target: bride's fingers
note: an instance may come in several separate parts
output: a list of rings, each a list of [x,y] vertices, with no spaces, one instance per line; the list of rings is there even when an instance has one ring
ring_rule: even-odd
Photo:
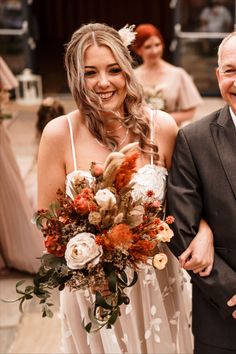
[[[191,248],[187,248],[179,257],[178,259],[179,259],[180,266],[183,267],[185,266],[185,264],[188,260],[192,253],[192,249]]]
[[[197,267],[192,267],[192,269],[190,269],[190,266],[188,264],[187,267],[189,267],[187,270],[192,270],[194,272],[192,273],[199,274],[201,276],[208,276],[210,273],[212,269],[212,263],[208,263],[207,265],[195,266]],[[185,270],[186,268],[186,267],[184,268]]]
[[[206,265],[203,265],[196,257],[192,256],[191,258],[186,261],[183,267],[183,268],[187,270],[191,270],[193,271],[200,268],[200,269],[204,269]]]
[[[187,270],[191,270],[197,273],[198,272],[202,271],[211,264],[210,263],[210,262],[204,260],[204,261],[198,258],[199,257],[193,257],[186,262],[183,267],[183,268]]]

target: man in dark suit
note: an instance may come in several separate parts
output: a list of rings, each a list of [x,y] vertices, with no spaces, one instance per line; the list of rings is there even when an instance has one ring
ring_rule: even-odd
[[[227,105],[223,108],[198,121],[191,124],[180,130],[177,139],[168,185],[168,210],[176,219],[173,227],[175,235],[171,241],[170,248],[176,256],[180,255],[197,233],[199,223],[201,218],[205,219],[213,231],[215,252],[213,269],[210,275],[205,278],[191,272],[193,288],[193,310],[192,325],[195,345],[194,354],[231,354],[236,353],[236,32],[233,32],[222,41],[218,53],[218,67],[216,72],[221,93]]]

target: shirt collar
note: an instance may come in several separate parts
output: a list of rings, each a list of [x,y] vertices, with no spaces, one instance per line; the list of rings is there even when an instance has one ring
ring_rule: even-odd
[[[232,118],[233,122],[235,126],[236,129],[236,115],[231,108],[230,106],[229,108],[230,114]]]

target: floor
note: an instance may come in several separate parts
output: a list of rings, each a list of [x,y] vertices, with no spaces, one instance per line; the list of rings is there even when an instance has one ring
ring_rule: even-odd
[[[0,301],[0,311],[1,315],[0,326],[0,354],[12,353],[13,354],[21,353],[25,354],[36,353],[61,353],[60,336],[60,327],[58,298],[58,294],[53,294],[53,300],[55,304],[54,317],[51,319],[41,317],[41,310],[39,305],[34,301],[27,303],[24,309],[24,313],[18,312],[18,303],[14,303],[10,304]],[[24,181],[29,198],[32,199],[32,204],[35,197],[31,193],[36,189],[31,187],[35,182],[35,175],[31,173],[36,156],[37,150],[37,141],[35,137],[35,131],[36,113],[38,106],[25,106],[10,102],[8,110],[12,112],[12,119],[4,122],[7,128],[12,144],[13,149]],[[28,283],[33,278],[28,275],[12,271],[7,271],[4,273],[0,274],[0,299],[16,299],[15,284],[19,279],[26,279]],[[223,101],[219,98],[204,98],[204,103],[196,112],[194,119],[199,119],[210,112],[223,106]],[[61,95],[56,97],[61,100],[65,107],[66,113],[74,109],[75,105],[69,95]]]

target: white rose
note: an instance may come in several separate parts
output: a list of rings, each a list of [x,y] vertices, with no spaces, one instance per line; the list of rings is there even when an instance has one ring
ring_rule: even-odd
[[[106,210],[110,209],[116,204],[116,200],[115,196],[109,189],[105,188],[106,189],[102,189],[97,192],[94,198],[99,206],[104,209]]]
[[[102,247],[97,245],[95,241],[95,236],[90,233],[84,232],[76,235],[75,237],[71,238],[67,245],[65,253],[65,257],[67,264],[70,269],[80,269],[84,268],[86,264],[90,262],[94,267],[99,261],[100,257],[102,254]]]

